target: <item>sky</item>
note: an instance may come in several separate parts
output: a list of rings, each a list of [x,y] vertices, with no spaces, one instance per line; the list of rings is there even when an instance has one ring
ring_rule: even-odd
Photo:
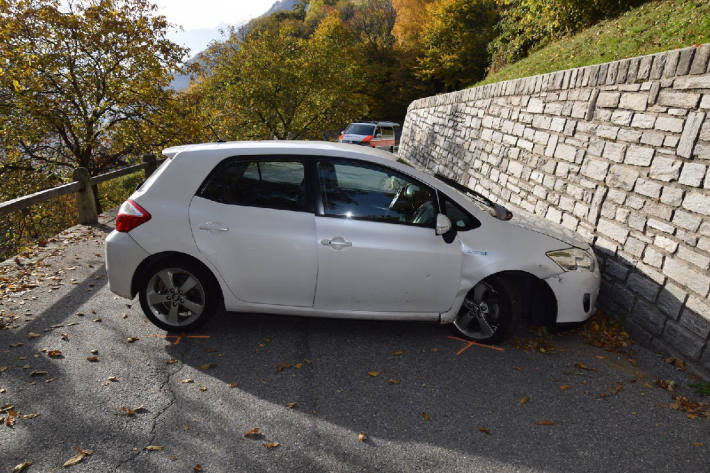
[[[190,49],[190,57],[205,49],[210,40],[220,39],[219,28],[231,25],[239,25],[266,12],[271,7],[275,0],[154,0],[159,8],[158,12],[166,16],[169,22],[182,27],[184,31],[176,31],[169,34],[169,39]]]

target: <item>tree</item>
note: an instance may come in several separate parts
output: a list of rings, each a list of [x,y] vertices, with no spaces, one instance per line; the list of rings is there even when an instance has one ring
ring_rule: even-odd
[[[252,32],[242,42],[233,35],[225,43],[216,45],[207,53],[212,66],[199,85],[202,89],[205,120],[221,138],[238,139],[299,139],[322,138],[342,123],[360,117],[366,107],[366,99],[356,92],[361,88],[362,80],[351,54],[352,36],[342,23],[335,11],[322,18],[310,39],[301,37],[297,26],[290,22],[280,23],[276,29],[270,28]]]
[[[3,78],[0,82],[0,101],[4,96],[12,105],[12,112],[3,123],[5,145],[14,151],[15,163],[4,162],[5,167],[13,165],[33,169],[46,165],[58,168],[87,167],[92,174],[113,167],[128,155],[146,152],[152,144],[137,136],[128,140],[129,132],[141,133],[150,118],[175,98],[168,86],[174,72],[178,70],[187,51],[165,38],[170,26],[164,17],[155,15],[156,6],[146,0],[80,0],[64,2],[57,0],[0,0],[0,49],[3,53]],[[113,139],[122,133],[123,139]]]
[[[476,82],[484,77],[490,60],[487,50],[488,43],[495,37],[495,28],[498,18],[496,3],[492,0],[438,0],[428,6],[426,18],[422,28],[422,51],[418,67],[417,75],[423,80],[431,80],[435,82],[438,90],[454,90]]]
[[[394,0],[392,1],[396,14],[396,20],[391,33],[396,37],[398,48],[406,50],[418,49],[421,41],[421,35],[422,27],[426,17],[426,6],[434,0]]]

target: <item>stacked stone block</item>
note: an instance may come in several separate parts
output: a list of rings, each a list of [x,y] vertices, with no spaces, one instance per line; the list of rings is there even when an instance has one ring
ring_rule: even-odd
[[[710,89],[710,44],[700,46],[492,84],[417,100],[410,105],[401,138],[400,154],[434,171],[449,175],[500,203],[530,212],[575,231],[592,243],[601,263],[603,279],[599,304],[603,311],[622,319],[636,339],[659,350],[685,358],[699,373],[710,374]]]

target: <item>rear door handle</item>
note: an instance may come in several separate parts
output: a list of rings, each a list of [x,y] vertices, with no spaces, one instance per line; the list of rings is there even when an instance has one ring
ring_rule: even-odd
[[[224,232],[229,231],[229,228],[222,224],[217,222],[207,222],[202,224],[198,227],[200,230]]]
[[[328,246],[334,249],[339,250],[349,247],[352,247],[352,242],[346,240],[342,237],[335,237],[331,239],[325,239],[321,240],[321,245]]]

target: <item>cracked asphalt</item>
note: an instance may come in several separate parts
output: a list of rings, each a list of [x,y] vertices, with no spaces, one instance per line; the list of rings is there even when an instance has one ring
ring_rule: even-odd
[[[425,324],[332,320],[234,314],[222,314],[194,335],[205,338],[171,338],[144,319],[137,302],[117,298],[108,290],[103,263],[103,239],[110,229],[109,219],[95,227],[74,227],[17,262],[9,260],[0,266],[7,286],[15,270],[32,271],[38,287],[6,292],[0,301],[0,317],[17,317],[0,333],[0,409],[11,404],[18,415],[14,426],[0,425],[0,471],[11,471],[14,466],[31,459],[27,472],[63,472],[62,464],[76,453],[76,445],[94,452],[69,469],[79,472],[192,472],[199,464],[203,472],[282,471],[602,472],[666,471],[707,472],[710,446],[710,418],[689,419],[684,412],[670,409],[671,394],[655,385],[655,377],[676,382],[677,392],[695,401],[708,402],[687,388],[693,379],[643,348],[635,347],[635,367],[623,355],[591,347],[577,333],[556,334],[549,341],[557,349],[551,353],[518,349],[513,341],[502,345],[503,352],[474,345],[457,355],[464,344],[449,337],[449,328]],[[257,426],[264,436],[250,440],[242,435]],[[517,335],[524,341],[534,336],[523,326]],[[600,392],[611,393],[621,382],[624,389],[602,398]],[[61,350],[61,358],[49,358],[50,350]],[[121,410],[140,408],[131,417]],[[148,445],[164,447],[160,450],[146,451]],[[358,433],[367,433],[366,442],[358,440]],[[269,449],[264,444],[277,442],[280,446]],[[594,370],[575,368],[577,362]]]

